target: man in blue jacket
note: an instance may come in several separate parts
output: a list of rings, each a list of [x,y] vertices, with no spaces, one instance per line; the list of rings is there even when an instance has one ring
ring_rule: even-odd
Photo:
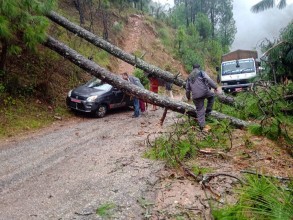
[[[126,80],[139,87],[144,88],[144,86],[143,86],[138,78],[133,76],[129,76],[127,72],[123,72],[125,73],[122,73],[122,77],[125,81]],[[134,115],[131,117],[136,118],[140,116],[140,112],[139,99],[135,97],[133,97],[134,107]]]
[[[198,64],[193,64],[193,69],[188,78],[186,84],[186,96],[189,101],[190,99],[190,93],[192,93],[192,98],[196,108],[198,122],[201,130],[206,130],[204,129],[205,125],[205,116],[210,114],[211,113],[214,101],[214,94],[211,90],[212,87],[217,93],[217,86],[216,84],[204,71],[200,70],[200,65]],[[207,107],[205,110],[204,103],[205,99],[207,99]]]

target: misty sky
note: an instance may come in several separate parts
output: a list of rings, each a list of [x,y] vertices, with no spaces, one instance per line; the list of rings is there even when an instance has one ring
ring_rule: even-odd
[[[250,11],[251,6],[259,1],[253,0],[234,0],[234,18],[236,22],[237,29],[237,33],[235,37],[235,40],[232,46],[231,50],[238,49],[259,49],[259,45],[261,41],[267,38],[271,40],[278,38],[281,29],[288,25],[293,19],[293,7],[292,0],[287,1],[287,6],[285,9],[281,10],[275,8],[262,12],[255,14]]]
[[[289,22],[293,20],[293,0],[287,0],[287,6],[284,10],[274,9],[270,9],[266,11],[255,14],[250,11],[251,6],[255,4],[261,0],[234,0],[234,18],[236,22],[237,32],[234,43],[233,42],[231,50],[238,49],[259,49],[259,45],[263,39],[267,38],[271,40],[276,39],[279,35],[280,30],[286,26]],[[172,7],[174,4],[174,0],[152,0],[164,4],[169,3]]]

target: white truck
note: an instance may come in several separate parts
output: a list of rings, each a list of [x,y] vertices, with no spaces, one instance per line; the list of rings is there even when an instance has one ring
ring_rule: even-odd
[[[222,86],[222,90],[225,92],[232,92],[237,91],[235,92],[241,91],[248,88],[252,85],[251,80],[253,78],[257,75],[258,66],[256,61],[257,57],[257,51],[247,50],[238,50],[222,55],[222,60],[221,67],[219,75],[219,80]]]

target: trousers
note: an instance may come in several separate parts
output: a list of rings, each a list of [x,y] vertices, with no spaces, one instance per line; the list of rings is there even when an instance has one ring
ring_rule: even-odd
[[[214,102],[215,96],[214,98],[214,94],[211,94],[211,95],[207,97],[203,97],[195,99],[193,99],[194,104],[195,104],[197,115],[197,119],[200,126],[202,128],[206,125],[205,115],[210,113],[212,110]],[[205,99],[207,99],[207,106],[205,110],[204,103]]]
[[[139,117],[140,113],[140,110],[139,99],[134,97],[133,99],[134,109],[134,115],[135,117]]]

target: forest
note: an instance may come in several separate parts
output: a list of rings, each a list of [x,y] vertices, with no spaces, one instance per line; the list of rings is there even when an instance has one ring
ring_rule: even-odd
[[[42,0],[20,1],[0,0],[0,140],[7,139],[52,125],[57,120],[71,120],[77,116],[68,110],[65,104],[65,99],[68,91],[95,76],[131,95],[135,96],[151,104],[156,104],[165,110],[160,122],[162,127],[167,113],[174,111],[178,116],[176,120],[166,131],[149,133],[146,138],[147,148],[144,154],[145,158],[163,161],[169,169],[197,184],[206,196],[206,210],[185,209],[175,213],[158,212],[162,218],[173,219],[293,219],[293,182],[292,177],[293,145],[293,21],[280,31],[278,38],[274,40],[265,39],[261,44],[263,55],[260,60],[262,71],[251,80],[252,86],[246,91],[238,93],[218,93],[211,117],[206,120],[211,128],[210,132],[201,132],[196,121],[196,111],[193,104],[185,99],[185,81],[196,62],[216,81],[218,73],[217,69],[221,64],[222,55],[229,52],[238,30],[233,15],[233,0],[174,0],[174,7],[147,0]],[[180,101],[167,98],[161,94],[157,95],[148,91],[149,85],[145,72],[172,83],[174,95],[183,97]],[[131,15],[142,21],[143,26],[140,30],[139,45],[135,51],[129,52],[125,51],[125,42],[135,28],[129,28]],[[118,73],[121,60],[135,67],[132,74],[140,79],[146,89],[140,89],[122,80]],[[281,10],[286,7],[286,0],[273,5],[271,1],[262,0],[251,8],[252,13],[259,13],[275,6]],[[203,165],[206,159],[228,166],[235,163],[238,170],[230,173],[217,170],[213,163]],[[221,184],[222,178],[229,179],[229,192],[225,197],[224,187],[217,193],[215,187]],[[155,42],[141,41],[155,35]],[[164,59],[159,56],[168,56]]]

